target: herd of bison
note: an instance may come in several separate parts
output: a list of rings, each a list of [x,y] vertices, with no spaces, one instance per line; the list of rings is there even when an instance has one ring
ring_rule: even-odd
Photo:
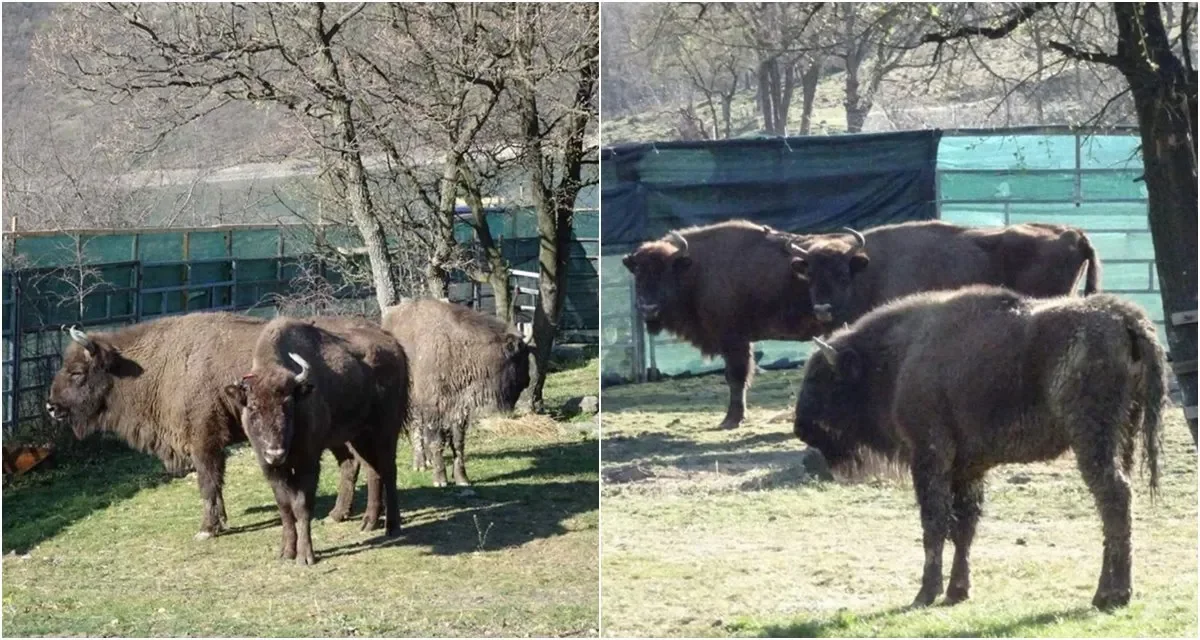
[[[908,463],[920,510],[925,556],[921,585],[913,606],[927,606],[943,593],[949,605],[969,598],[970,550],[981,511],[985,473],[995,465],[1049,460],[1071,449],[1101,517],[1104,538],[1101,574],[1092,605],[1104,609],[1126,605],[1131,597],[1131,477],[1136,443],[1140,438],[1152,491],[1157,488],[1161,414],[1166,395],[1165,355],[1152,322],[1136,304],[1099,291],[1100,260],[1085,232],[1065,225],[1030,223],[982,230],[935,221],[880,226],[867,231],[809,235],[791,234],[743,220],[671,231],[661,239],[643,243],[622,260],[635,279],[636,308],[652,335],[667,329],[709,356],[722,355],[731,397],[720,428],[736,428],[744,418],[746,388],[754,368],[751,343],[757,340],[812,340],[818,347],[803,368],[794,417],[794,434],[836,467],[862,464],[865,450]],[[947,586],[943,582],[942,554],[947,538],[956,547]],[[1084,296],[1074,296],[1082,272]]]
[[[158,456],[171,471],[196,470],[204,508],[198,540],[216,535],[228,527],[222,492],[226,445],[248,439],[276,500],[283,527],[281,557],[307,566],[315,563],[310,528],[321,455],[328,448],[339,463],[338,499],[329,518],[342,521],[350,514],[360,464],[367,468],[368,503],[361,525],[365,531],[384,524],[387,536],[400,533],[396,459],[399,436],[411,432],[415,465],[433,464],[435,484],[445,485],[444,442],[449,439],[454,456],[453,481],[466,485],[464,436],[469,422],[486,411],[510,411],[529,382],[529,351],[524,341],[496,318],[441,300],[407,300],[384,311],[381,324],[357,317],[276,318],[271,320],[225,313],[196,313],[154,320],[107,333],[86,333],[72,326],[62,365],[52,383],[46,408],[53,419],[68,421],[79,439],[95,431],[113,431],[135,448]]]
[[[1048,460],[1071,449],[1101,516],[1104,542],[1101,573],[1093,604],[1104,609],[1127,604],[1131,594],[1131,473],[1139,439],[1153,489],[1157,487],[1161,413],[1166,394],[1165,356],[1150,318],[1134,304],[1098,291],[1100,261],[1086,234],[1073,227],[1033,223],[982,230],[933,221],[882,226],[863,232],[795,235],[742,220],[674,231],[624,256],[635,281],[637,310],[651,333],[669,330],[711,356],[722,355],[731,397],[720,428],[735,428],[744,418],[746,390],[754,365],[750,343],[759,339],[812,340],[818,347],[803,370],[794,419],[794,434],[836,466],[861,464],[866,449],[909,463],[920,509],[926,562],[915,606],[930,605],[943,591],[949,604],[969,597],[970,551],[980,514],[985,473],[998,464]],[[52,418],[69,421],[79,438],[97,430],[116,432],[135,448],[157,455],[171,471],[196,470],[204,507],[198,539],[217,535],[228,526],[222,494],[226,444],[248,439],[276,499],[283,527],[281,557],[309,565],[315,561],[309,529],[321,455],[329,449],[339,463],[338,497],[330,518],[343,521],[350,513],[360,464],[368,470],[364,531],[384,524],[388,536],[400,532],[396,456],[400,436],[412,434],[414,467],[432,467],[435,485],[447,484],[443,446],[450,441],[453,482],[467,485],[465,437],[468,424],[484,411],[511,410],[529,381],[529,348],[498,319],[440,300],[421,299],[387,308],[380,323],[357,317],[258,318],[222,313],[198,313],[155,320],[108,333],[86,333],[74,328],[46,406]],[[943,585],[942,552],[947,538],[956,547],[947,585]],[[1082,273],[1084,296],[1074,296]]]

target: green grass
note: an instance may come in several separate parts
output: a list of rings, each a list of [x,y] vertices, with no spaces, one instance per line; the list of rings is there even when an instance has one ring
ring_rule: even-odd
[[[578,430],[536,415],[515,419],[489,419],[469,433],[468,454],[474,492],[432,488],[429,474],[410,471],[407,446],[399,451],[403,534],[394,541],[358,531],[359,522],[313,522],[313,537],[318,563],[309,569],[276,559],[281,532],[272,494],[246,446],[231,448],[225,495],[233,532],[201,543],[191,540],[199,525],[200,501],[194,478],[170,479],[156,460],[105,442],[96,454],[60,460],[57,470],[24,476],[4,491],[3,623],[5,635],[104,636],[541,636],[596,635],[598,622],[598,579],[597,442]],[[596,394],[595,364],[552,375],[547,386],[562,396]],[[325,454],[316,514],[322,519],[332,506],[337,475],[331,456]],[[365,506],[365,487],[360,484],[356,513]]]
[[[737,431],[716,432],[728,393],[721,375],[604,390],[604,439],[602,443],[603,632],[605,636],[1197,636],[1197,496],[1196,455],[1180,409],[1170,409],[1164,428],[1163,479],[1157,502],[1150,504],[1145,477],[1134,477],[1134,596],[1129,607],[1107,615],[1089,607],[1099,574],[1102,545],[1099,519],[1070,454],[1052,463],[1004,466],[991,471],[984,514],[973,549],[971,601],[955,606],[907,610],[918,589],[923,556],[919,518],[910,484],[901,474],[852,483],[809,483],[795,461],[803,447],[790,433],[797,371],[762,374],[750,392],[749,422]],[[947,544],[946,571],[953,551]]]

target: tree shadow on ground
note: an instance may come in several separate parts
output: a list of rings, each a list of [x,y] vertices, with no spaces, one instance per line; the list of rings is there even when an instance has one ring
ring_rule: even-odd
[[[515,457],[524,458],[532,458],[532,463],[528,468],[509,472],[489,478],[487,482],[498,482],[590,473],[594,475],[598,471],[599,453],[599,442],[593,438],[570,443],[552,444],[531,449],[524,448],[484,453],[472,456],[468,453],[469,458],[482,459],[498,459]]]
[[[130,450],[125,444],[109,438],[98,438],[57,454],[52,468],[40,469],[16,479],[3,489],[3,551],[22,553],[56,535],[64,529],[94,512],[131,497],[139,491],[168,482],[179,475],[167,472],[157,458]],[[196,517],[199,526],[200,512],[197,508]]]
[[[1088,607],[1076,607],[1060,611],[1032,614],[1009,620],[1003,620],[950,631],[938,628],[931,628],[924,632],[905,628],[904,635],[912,635],[915,631],[918,637],[1005,637],[1024,636],[1033,631],[1043,631],[1043,627],[1060,621],[1081,619],[1099,614],[1095,609]],[[909,606],[901,606],[861,615],[845,612],[841,612],[829,618],[807,620],[781,625],[769,625],[759,630],[760,637],[792,637],[796,638],[842,636],[853,627],[896,616],[902,616],[916,610]],[[936,625],[943,620],[929,620]]]

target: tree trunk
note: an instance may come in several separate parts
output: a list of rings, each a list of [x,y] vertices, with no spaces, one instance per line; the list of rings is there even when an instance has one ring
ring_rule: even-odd
[[[438,210],[435,214],[433,246],[426,270],[426,282],[429,296],[436,298],[448,298],[449,270],[454,244],[453,230],[456,217],[455,211],[459,163],[458,156],[446,160],[440,180]]]
[[[316,59],[318,72],[328,85],[327,90],[330,95],[329,105],[332,113],[332,123],[340,146],[338,163],[346,181],[347,198],[352,218],[363,240],[371,267],[376,297],[381,312],[398,301],[397,290],[393,276],[393,263],[387,251],[387,241],[383,226],[376,215],[370,193],[367,174],[363,164],[350,101],[330,46],[330,34],[326,31],[323,20],[324,7],[318,4],[314,13],[313,34],[320,44]]]
[[[723,139],[730,139],[732,136],[732,129],[731,118],[732,102],[734,97],[733,93],[721,96],[721,114],[724,130]]]
[[[815,96],[821,75],[823,61],[819,58],[812,61],[801,74],[802,106],[800,129],[800,135],[809,135],[811,131],[811,123],[815,100]]]
[[[1163,302],[1168,347],[1175,365],[1192,362],[1193,372],[1177,375],[1186,407],[1195,407],[1197,403],[1197,382],[1194,366],[1197,356],[1197,325],[1193,323],[1175,325],[1171,314],[1197,310],[1197,186],[1196,141],[1197,85],[1170,50],[1157,5],[1139,6],[1114,4],[1119,30],[1119,53],[1137,58],[1136,62],[1119,65],[1129,83],[1138,117],[1148,198],[1149,221]],[[1195,444],[1197,440],[1197,420],[1193,417],[1187,421]]]

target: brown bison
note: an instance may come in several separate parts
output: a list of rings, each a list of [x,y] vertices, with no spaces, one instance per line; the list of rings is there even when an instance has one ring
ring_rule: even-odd
[[[786,239],[793,256],[790,267],[807,281],[815,315],[829,327],[851,322],[884,302],[921,291],[958,288],[970,284],[988,284],[1006,287],[1023,294],[1038,297],[1064,296],[1074,291],[1081,272],[1086,266],[1085,295],[1098,291],[1100,263],[1085,233],[1070,226],[1035,223],[1014,225],[997,229],[969,228],[938,221],[926,221],[876,227],[862,234],[849,229],[847,234],[796,235],[776,232],[773,237]]]
[[[225,394],[241,411],[241,422],[275,495],[284,529],[280,556],[306,566],[315,563],[310,530],[311,511],[318,481],[320,457],[324,449],[348,442],[359,459],[368,466],[368,504],[361,528],[372,529],[379,523],[381,492],[386,496],[386,535],[400,533],[395,458],[398,439],[406,424],[408,407],[408,367],[403,349],[391,336],[372,323],[350,318],[328,318],[322,325],[281,316],[264,326],[254,347],[252,365],[237,383],[224,387]]]
[[[863,448],[909,462],[920,509],[925,553],[924,573],[914,606],[930,605],[943,590],[942,551],[947,537],[956,545],[945,601],[952,604],[967,599],[970,586],[969,553],[982,506],[984,474],[995,465],[1050,460],[1071,449],[1103,522],[1104,548],[1101,573],[1093,604],[1100,608],[1126,605],[1131,595],[1131,495],[1129,477],[1134,461],[1135,439],[1141,435],[1152,490],[1157,489],[1161,407],[1165,399],[1164,355],[1151,320],[1134,304],[1110,295],[1032,299],[998,287],[974,286],[955,291],[926,292],[900,299],[868,313],[851,326],[835,333],[806,364],[796,407],[794,429],[799,439],[820,451],[835,466],[857,462]]]
[[[419,427],[413,430],[414,466],[422,468],[432,461],[435,486],[445,486],[447,482],[443,449],[448,437],[454,456],[453,475],[455,484],[467,485],[465,445],[466,432],[470,422],[489,411],[510,412],[529,383],[529,350],[521,336],[511,332],[499,319],[443,300],[419,299],[405,301],[384,311],[382,324],[402,345],[409,359],[413,383],[411,399],[414,419]]]
[[[707,356],[721,355],[725,362],[725,377],[730,389],[729,407],[719,428],[735,428],[744,418],[745,394],[753,369],[751,342],[764,339],[807,340],[820,333],[821,325],[814,317],[806,284],[793,277],[789,267],[789,257],[772,239],[773,229],[746,221],[738,220],[674,231],[660,240],[645,242],[622,260],[635,279],[636,305],[651,335],[666,329],[686,340]]]
[[[170,473],[178,474],[195,469],[204,505],[201,527],[195,538],[205,539],[227,529],[227,516],[223,498],[225,446],[246,440],[236,408],[230,405],[222,391],[223,384],[249,369],[253,346],[266,320],[221,312],[205,312],[162,318],[109,332],[87,333],[73,327],[70,331],[72,342],[64,352],[62,366],[52,382],[46,409],[53,419],[70,422],[76,437],[82,439],[97,431],[113,431],[135,449],[158,456]],[[350,511],[354,487],[354,458],[345,446],[331,448],[342,470],[338,501],[330,518],[342,520]]]

